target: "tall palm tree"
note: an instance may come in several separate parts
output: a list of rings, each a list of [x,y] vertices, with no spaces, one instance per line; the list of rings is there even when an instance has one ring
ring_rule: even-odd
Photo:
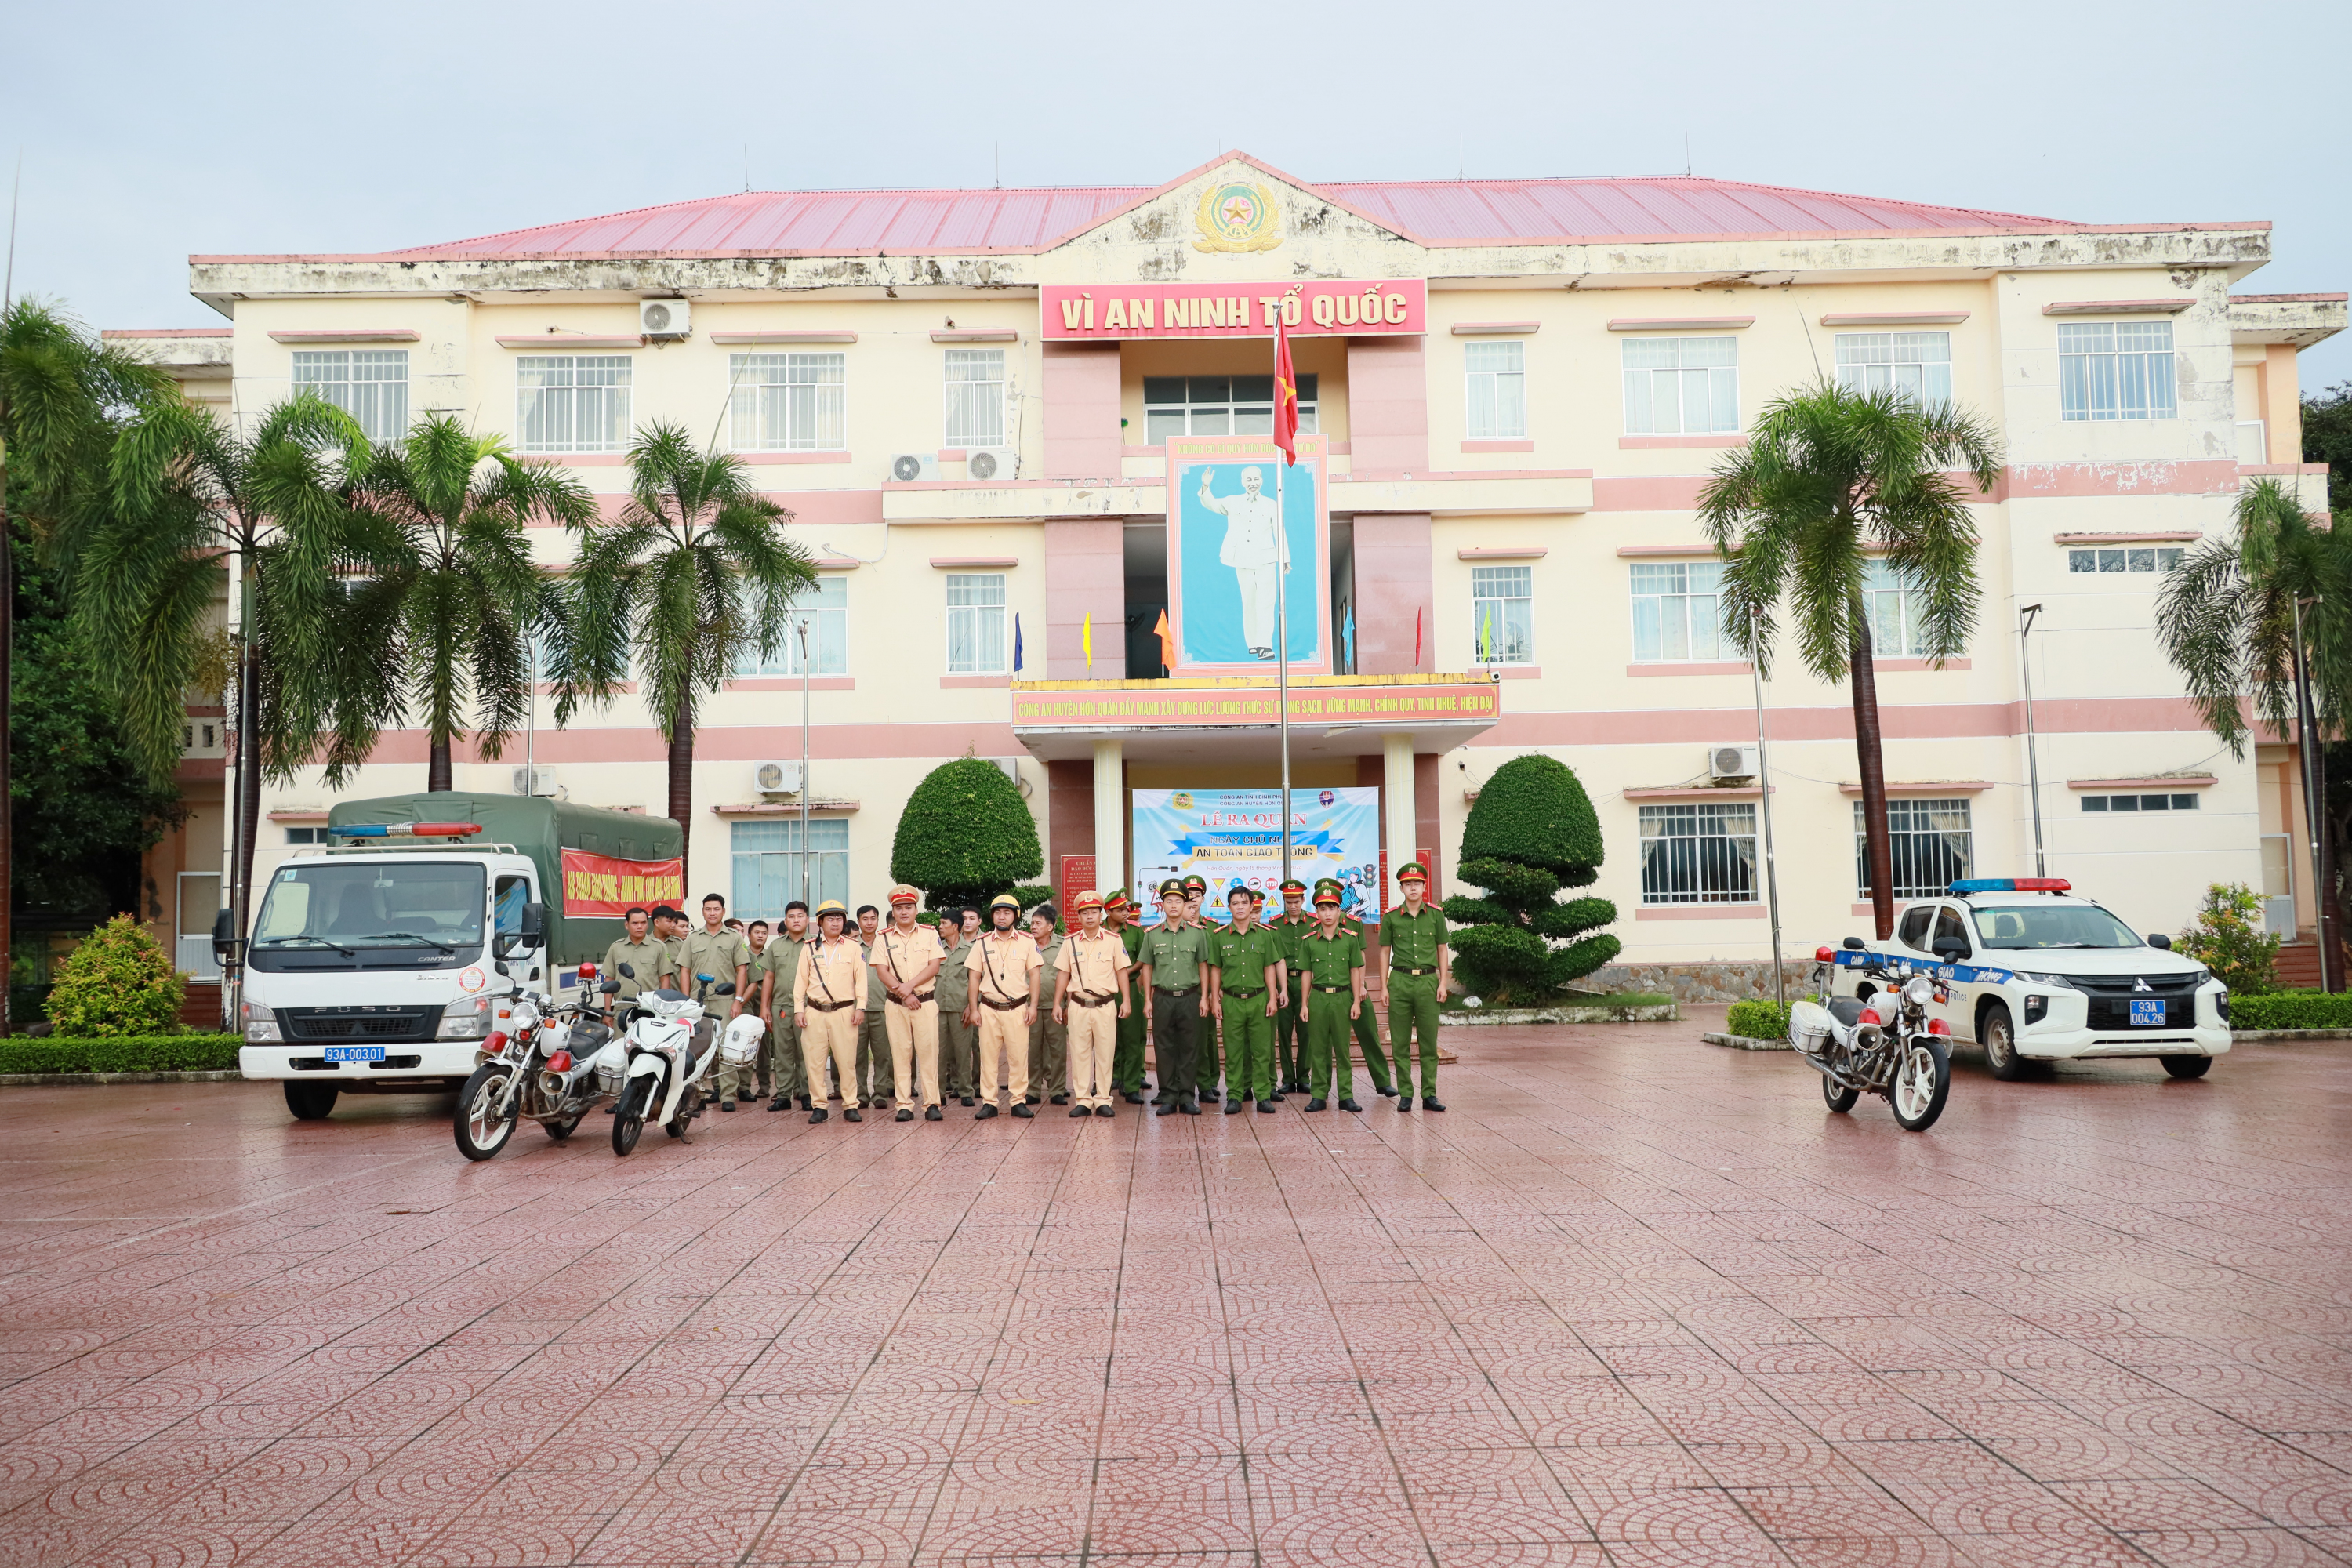
[[[1878,554],[1906,585],[1915,609],[1922,653],[1937,664],[1962,653],[1976,619],[1979,591],[1974,571],[1976,531],[1960,470],[1980,493],[1991,489],[2002,467],[1998,437],[1987,423],[1948,404],[1927,405],[1896,392],[1863,393],[1826,383],[1775,400],[1763,409],[1746,447],[1725,458],[1703,489],[1699,514],[1712,544],[1727,563],[1720,598],[1724,637],[1768,674],[1785,593],[1802,662],[1823,681],[1850,681],[1862,788],[1866,856],[1877,938],[1890,937],[1894,920],[1893,872],[1873,647],[1885,629],[1873,627],[1863,593],[1866,563]]]
[[[11,667],[16,586],[15,549],[20,526],[32,539],[65,552],[71,538],[106,508],[108,464],[122,419],[138,407],[173,395],[170,381],[158,370],[108,346],[54,309],[30,300],[0,303],[0,976],[12,968],[13,840],[10,818]],[[0,1036],[11,1032],[4,992],[0,992]]]
[[[535,521],[583,526],[595,513],[586,489],[554,465],[520,461],[496,437],[472,436],[454,418],[439,415],[418,423],[402,444],[373,448],[355,478],[353,500],[362,518],[355,546],[367,575],[348,595],[360,624],[389,636],[389,646],[366,650],[352,661],[354,676],[373,672],[375,688],[367,705],[388,724],[405,724],[413,707],[428,736],[427,791],[451,790],[453,742],[466,731],[469,707],[479,752],[494,761],[524,719],[530,696],[533,640],[552,619],[551,590],[532,560],[527,528]],[[336,734],[328,763],[331,784],[373,751],[379,729],[369,724]]]
[[[2233,507],[2234,538],[2211,540],[2192,552],[2158,594],[2156,622],[2158,637],[2205,722],[2242,759],[2250,728],[2244,700],[2274,734],[2301,737],[2310,798],[2325,801],[2324,739],[2344,733],[2347,701],[2352,701],[2352,541],[2305,512],[2293,493],[2270,478],[2242,488]],[[2334,839],[2324,809],[2315,815],[2323,988],[2332,992],[2343,987],[2342,923],[2336,886]]]
[[[668,815],[681,826],[683,858],[693,832],[692,770],[698,701],[724,687],[747,652],[772,656],[783,639],[789,602],[816,581],[810,557],[781,531],[792,513],[760,494],[744,463],[729,454],[698,451],[684,426],[659,422],[640,430],[629,452],[630,496],[615,521],[578,523],[583,538],[564,595],[555,660],[556,720],[564,724],[583,701],[607,702],[635,666],[641,695],[668,745]]]

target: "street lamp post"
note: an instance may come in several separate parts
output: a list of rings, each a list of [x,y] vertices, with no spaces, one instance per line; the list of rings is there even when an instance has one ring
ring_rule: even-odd
[[[2030,796],[2033,828],[2036,878],[2046,877],[2042,826],[2039,797],[2038,763],[2030,661],[2030,631],[2043,605],[2037,603],[2021,607],[2021,658],[2029,761]]]
[[[1764,840],[1764,853],[1770,942],[1770,962],[1776,1005],[1785,1011],[1787,1004],[1781,958],[1781,931],[1777,893],[1777,879],[1763,689],[1759,659],[1750,658],[1758,733],[1759,777]]]

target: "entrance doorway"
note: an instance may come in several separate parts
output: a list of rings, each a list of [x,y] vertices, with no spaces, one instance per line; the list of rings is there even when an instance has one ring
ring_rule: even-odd
[[[1129,519],[1124,529],[1125,678],[1130,679],[1158,679],[1168,674],[1156,628],[1170,602],[1168,579],[1167,529],[1164,518]]]

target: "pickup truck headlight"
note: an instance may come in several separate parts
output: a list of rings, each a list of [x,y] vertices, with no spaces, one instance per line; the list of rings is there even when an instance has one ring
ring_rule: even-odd
[[[2018,980],[2048,987],[2074,990],[2082,989],[2074,979],[2062,974],[2032,972],[2019,970],[2013,972]]]
[[[241,1005],[241,1010],[244,1037],[248,1043],[278,1043],[283,1037],[271,1008],[247,1002]]]
[[[2231,1021],[2231,995],[2225,989],[2215,994],[2214,1000],[2217,1015],[2220,1021],[2226,1025]]]
[[[446,1006],[436,1037],[445,1039],[466,1039],[481,1038],[488,1033],[493,998],[484,995],[462,1000]]]

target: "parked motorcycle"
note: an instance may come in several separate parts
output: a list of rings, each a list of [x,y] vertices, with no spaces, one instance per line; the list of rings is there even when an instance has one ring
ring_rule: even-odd
[[[470,1161],[488,1161],[502,1151],[521,1118],[536,1120],[554,1142],[565,1141],[606,1092],[598,1076],[596,1057],[612,1040],[611,1027],[576,1007],[553,1009],[545,994],[525,989],[509,1001],[501,1027],[486,1037],[476,1054],[477,1065],[459,1097],[452,1124],[457,1150]],[[583,966],[583,980],[594,977],[593,966]]]
[[[707,1105],[704,1085],[719,1055],[719,1043],[703,1028],[706,1012],[699,1002],[672,989],[640,993],[633,1001],[622,1045],[625,1054],[611,1142],[616,1157],[632,1152],[648,1120],[656,1122],[673,1138],[684,1139],[691,1122]],[[732,982],[715,985],[713,994],[732,996]],[[625,963],[619,966],[622,976],[635,979],[634,969]]]
[[[1951,1082],[1947,1023],[1926,1016],[1937,984],[1934,976],[1900,964],[1900,973],[1866,950],[1860,938],[1847,938],[1843,950],[1866,955],[1848,963],[1884,985],[1867,998],[1833,995],[1831,980],[1842,956],[1838,949],[1818,947],[1812,977],[1819,997],[1791,1005],[1788,1036],[1795,1050],[1822,1075],[1822,1097],[1831,1112],[1846,1113],[1864,1091],[1887,1098],[1897,1123],[1908,1131],[1924,1131],[1934,1124],[1945,1109]]]

